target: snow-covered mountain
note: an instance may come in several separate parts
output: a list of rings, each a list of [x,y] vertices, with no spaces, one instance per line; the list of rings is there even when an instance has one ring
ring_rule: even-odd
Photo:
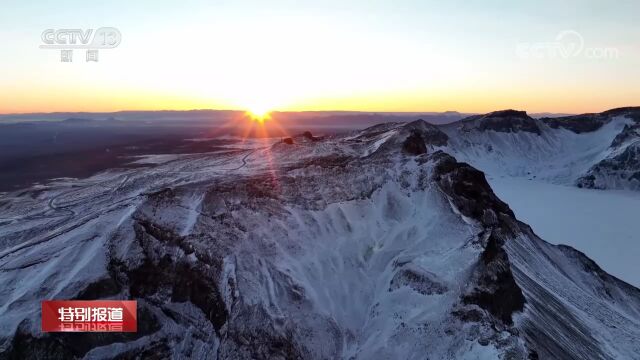
[[[509,110],[474,116],[440,128],[451,138],[446,150],[460,160],[467,162],[493,176],[525,177],[559,184],[602,189],[640,189],[640,136],[638,131],[640,122],[640,108],[620,108],[601,113],[557,118],[533,119],[524,112]]]
[[[515,176],[538,176],[553,182],[571,183],[622,147],[629,147],[633,120],[616,114],[585,132],[508,111],[471,118],[441,129],[420,120],[406,124],[383,124],[344,136],[319,138],[306,134],[274,143],[256,141],[247,150],[153,158],[156,167],[106,172],[84,180],[61,181],[44,188],[11,194],[0,201],[0,358],[59,358],[338,359],[605,359],[640,358],[640,290],[604,272],[586,256],[573,248],[552,245],[539,238],[529,226],[517,220],[509,206],[496,196],[480,170]],[[41,299],[95,299],[99,298],[138,299],[139,331],[133,334],[42,334],[39,329]]]
[[[631,125],[626,124],[623,130],[614,139],[608,150],[607,156],[593,166],[581,177],[577,181],[578,186],[598,189],[619,188],[628,188],[634,190],[640,190],[640,121],[635,124]]]

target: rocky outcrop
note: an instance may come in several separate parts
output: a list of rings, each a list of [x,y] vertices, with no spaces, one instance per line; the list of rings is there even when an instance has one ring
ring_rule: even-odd
[[[447,286],[437,279],[435,275],[423,270],[409,267],[405,267],[400,271],[396,273],[391,281],[389,291],[396,290],[404,286],[408,286],[415,291],[424,295],[443,294],[448,291]]]
[[[586,133],[595,131],[599,129],[604,125],[616,117],[625,117],[636,122],[640,122],[640,107],[628,107],[624,108],[621,108],[609,110],[601,113],[585,114],[554,118],[543,118],[540,120],[553,129],[563,128],[578,134]]]
[[[506,218],[512,219],[514,215],[511,209],[494,194],[486,180],[484,173],[476,169],[465,163],[461,163],[451,156],[442,152],[435,154],[438,162],[435,167],[433,176],[443,190],[460,211],[464,215],[477,220],[487,227],[493,227],[498,225]]]
[[[513,275],[507,253],[502,246],[505,240],[501,240],[498,235],[491,233],[481,257],[482,260],[473,276],[475,283],[471,290],[463,296],[463,303],[468,304],[474,304],[487,311],[497,319],[506,325],[513,325],[512,314],[523,311],[524,307],[526,301],[521,289],[516,282]]]
[[[587,114],[585,115],[570,116],[557,118],[543,118],[540,120],[553,129],[557,129],[561,128],[569,130],[577,134],[579,134],[596,131],[602,127],[606,122],[608,118],[602,117],[598,114]]]
[[[424,139],[419,132],[415,131],[404,140],[402,148],[404,152],[412,155],[416,155],[425,154],[427,150]]]
[[[605,111],[601,113],[602,116],[610,118],[620,116],[625,117],[632,120],[637,123],[640,122],[640,107],[624,107],[620,108],[617,108]]]
[[[419,134],[423,139],[425,143],[430,145],[439,147],[446,146],[448,142],[448,136],[443,132],[436,126],[432,125],[421,119],[405,124],[402,128],[404,130],[410,132],[410,134]]]
[[[640,123],[631,125],[625,125],[623,130],[615,137],[610,146],[609,153],[606,157],[591,167],[586,173],[576,180],[576,185],[580,187],[596,189],[621,189],[640,190]]]
[[[487,182],[483,173],[466,164],[458,162],[450,156],[441,153],[439,161],[435,168],[434,177],[451,201],[463,215],[476,220],[486,228],[479,237],[484,247],[483,251],[474,272],[472,285],[462,299],[464,304],[474,304],[486,310],[497,319],[507,325],[512,325],[512,314],[524,309],[525,299],[521,290],[515,282],[507,254],[503,248],[504,242],[514,238],[518,230],[514,215],[510,208],[495,195]]]
[[[498,132],[508,133],[527,132],[540,135],[541,131],[536,120],[528,116],[525,111],[509,110],[502,110],[478,116],[473,116],[459,121],[464,132],[473,130],[484,131],[490,130]]]
[[[613,149],[619,148],[627,143],[640,140],[640,122],[633,125],[625,125],[622,131],[616,136],[612,142],[610,147]]]
[[[578,187],[582,187],[596,189],[621,189],[640,190],[640,141],[627,146],[624,149],[601,161],[595,165],[584,175],[575,181]]]

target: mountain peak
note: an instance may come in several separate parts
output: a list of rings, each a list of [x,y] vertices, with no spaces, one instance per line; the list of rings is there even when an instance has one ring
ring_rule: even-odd
[[[507,133],[527,132],[539,135],[542,134],[536,120],[527,115],[526,111],[521,111],[510,109],[492,112],[482,115],[473,116],[462,121],[463,123],[463,130],[470,130],[474,129],[480,131],[492,130],[493,131]]]
[[[427,129],[436,128],[437,130],[437,127],[429,122],[421,118],[407,123],[402,127],[409,129]]]
[[[502,110],[491,112],[486,114],[481,118],[486,118],[507,117],[511,118],[515,117],[524,118],[531,118],[528,116],[526,111],[522,111],[510,109],[505,109],[507,110]]]

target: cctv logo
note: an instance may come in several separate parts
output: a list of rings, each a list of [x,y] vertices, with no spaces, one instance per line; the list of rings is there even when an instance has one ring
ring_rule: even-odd
[[[43,31],[41,37],[43,44],[39,48],[50,49],[111,49],[117,47],[121,41],[121,34],[118,29],[111,27],[103,27],[96,30],[90,29],[85,30],[77,29],[47,29]]]

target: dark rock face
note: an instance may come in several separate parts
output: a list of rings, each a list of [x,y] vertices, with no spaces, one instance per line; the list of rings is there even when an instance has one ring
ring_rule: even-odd
[[[640,107],[628,107],[624,108],[621,108],[609,110],[598,114],[586,114],[554,118],[544,118],[540,120],[554,129],[561,128],[567,129],[578,134],[595,131],[599,129],[613,118],[619,116],[624,116],[640,123]]]
[[[581,187],[594,189],[625,188],[636,190],[640,189],[640,122],[630,125],[625,125],[623,130],[615,137],[611,143],[610,149],[614,155],[605,158],[590,168],[589,171],[576,181],[576,186]],[[640,113],[632,108],[624,108],[611,110],[608,116],[619,116],[623,115],[627,116]]]
[[[418,120],[404,124],[386,124],[386,126],[376,126],[365,130],[357,139],[372,141],[382,141],[382,143],[372,154],[374,158],[380,159],[384,158],[390,153],[396,153],[402,151],[403,153],[416,156],[427,153],[430,147],[434,147],[445,146],[448,142],[448,136],[437,127],[422,120]]]
[[[577,180],[576,185],[579,188],[587,188],[592,189],[596,188],[596,186],[595,182],[596,178],[594,174],[590,174],[584,176]]]
[[[586,114],[588,115],[583,115],[555,118],[544,118],[540,120],[553,129],[563,128],[578,134],[596,131],[602,127],[606,123],[606,119],[596,114]]]
[[[136,243],[143,249],[141,264],[126,264],[111,253],[108,262],[109,276],[89,284],[73,299],[112,299],[133,298],[138,300],[138,333],[80,333],[71,335],[62,333],[32,335],[23,325],[18,328],[8,349],[0,355],[0,359],[67,359],[82,358],[92,349],[117,343],[126,344],[150,335],[150,341],[118,355],[117,359],[144,358],[172,358],[172,344],[166,333],[162,333],[164,320],[159,321],[158,313],[178,323],[185,323],[192,326],[195,338],[207,340],[227,322],[228,314],[217,284],[219,264],[205,257],[200,257],[197,262],[189,262],[175,253],[194,254],[194,250],[184,238],[144,218],[140,218],[134,226]],[[181,314],[173,314],[171,304],[191,303],[205,314],[203,321],[211,324],[209,333],[197,327],[203,324],[193,319],[193,315],[181,318]],[[178,196],[174,190],[165,189],[148,195],[156,206]]]
[[[512,313],[524,310],[525,298],[521,290],[516,283],[510,268],[509,260],[505,251],[502,247],[502,242],[497,236],[492,233],[489,238],[488,242],[482,255],[482,262],[479,266],[475,275],[476,279],[476,284],[470,293],[464,296],[462,300],[466,304],[475,304],[486,310],[505,324],[512,325]]]
[[[114,279],[110,278],[104,278],[88,285],[79,295],[75,297],[75,300],[84,300],[107,299],[113,297],[120,293],[122,290],[121,286]]]
[[[503,248],[505,239],[512,238],[517,231],[517,224],[513,213],[510,208],[493,193],[482,172],[464,163],[459,163],[452,156],[442,153],[441,158],[435,169],[434,175],[443,191],[447,194],[462,214],[477,220],[487,227],[488,235],[481,258],[473,275],[473,287],[461,298],[464,304],[474,304],[486,310],[497,319],[507,325],[512,325],[512,313],[524,310],[525,299],[513,276],[507,254]]]
[[[209,264],[207,260],[203,258],[195,265],[190,264],[184,259],[176,259],[167,253],[159,257],[156,250],[151,249],[155,247],[180,248],[183,243],[182,238],[159,226],[141,219],[135,229],[138,241],[142,244],[142,248],[149,251],[145,256],[141,265],[132,269],[120,264],[114,266],[117,273],[116,278],[127,278],[122,286],[128,286],[130,294],[136,298],[152,298],[156,303],[160,298],[167,302],[185,302],[189,301],[201,309],[217,331],[225,324],[228,315],[223,300],[216,283],[220,265],[216,263]],[[191,252],[188,246],[180,250],[187,252]],[[157,253],[152,255],[151,250]]]
[[[480,131],[492,130],[498,132],[511,133],[515,133],[523,131],[540,135],[541,131],[535,119],[529,117],[525,111],[507,110],[493,112],[482,116],[473,116],[461,121],[463,125],[463,130],[470,130],[474,128]]]
[[[289,137],[290,138],[285,138],[281,141],[284,143],[289,145],[293,145],[294,143],[293,139]]]
[[[628,146],[620,153],[612,157],[606,158],[595,165],[583,176],[576,181],[576,185],[579,187],[599,189],[606,189],[611,187],[615,184],[624,184],[624,188],[635,190],[640,189],[640,140]]]
[[[484,173],[476,169],[465,163],[459,163],[454,158],[447,154],[441,152],[437,154],[440,159],[435,168],[434,176],[443,190],[451,199],[458,208],[464,215],[478,220],[487,226],[493,226],[497,225],[500,219],[505,217],[514,218],[514,214],[507,204],[501,201],[493,192],[486,180]]]
[[[422,137],[417,131],[413,131],[406,139],[403,143],[403,151],[407,153],[412,155],[416,155],[425,154],[427,150],[424,139]]]
[[[631,169],[635,170],[640,169],[640,144],[635,144],[626,148],[624,152],[614,157],[611,161],[610,167],[615,170],[624,169]]]
[[[407,286],[415,291],[424,295],[442,294],[449,290],[447,287],[435,278],[435,276],[425,271],[421,271],[417,269],[408,268],[402,270],[395,275],[392,280],[390,285],[389,292],[405,286]]]
[[[636,122],[640,122],[640,107],[621,107],[623,108],[618,108],[605,111],[601,113],[601,115],[607,117],[624,116],[633,120]]]
[[[155,341],[146,346],[143,350],[136,349],[125,352],[120,354],[116,357],[115,356],[113,360],[145,359],[150,359],[155,360],[166,359],[171,358],[173,354],[169,344],[163,341]]]
[[[314,142],[323,140],[324,137],[319,137],[313,136],[313,135],[310,131],[306,131],[301,134],[302,139],[306,140],[304,141],[309,141]]]
[[[264,309],[253,306],[244,308],[234,316],[227,333],[227,338],[219,350],[218,353],[220,359],[304,359],[310,357],[312,354],[305,354],[300,345],[294,342],[293,329],[283,331],[275,329]]]
[[[630,140],[636,139],[640,139],[640,122],[633,125],[625,125],[624,130],[616,136],[612,142],[611,147],[615,148],[621,145]]]
[[[412,134],[416,133],[420,135],[425,143],[430,145],[437,146],[446,146],[448,142],[448,136],[437,127],[421,119],[408,123],[402,127],[405,129],[410,130]]]

